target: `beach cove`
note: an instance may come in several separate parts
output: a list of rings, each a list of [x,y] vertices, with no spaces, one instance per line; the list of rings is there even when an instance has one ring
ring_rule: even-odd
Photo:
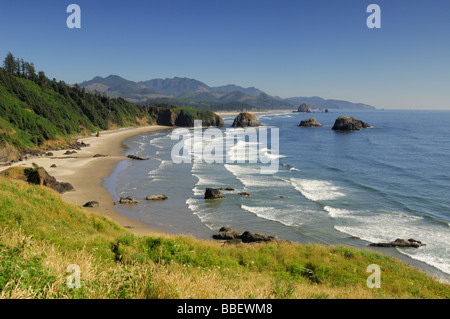
[[[109,218],[136,234],[142,235],[162,233],[162,231],[118,213],[114,204],[114,197],[103,184],[104,179],[110,176],[112,172],[119,162],[127,159],[123,153],[122,143],[132,136],[169,129],[169,127],[155,125],[151,126],[125,128],[100,132],[99,138],[95,134],[85,137],[81,137],[77,140],[90,145],[77,150],[75,154],[63,155],[67,150],[52,151],[53,156],[43,156],[31,157],[26,160],[14,163],[10,166],[4,166],[0,167],[0,172],[10,167],[19,166],[31,167],[33,162],[46,169],[49,174],[55,177],[58,181],[71,183],[75,190],[61,194],[63,200],[79,205],[83,205],[87,202],[92,201],[98,201],[100,206],[87,209]],[[97,154],[108,156],[93,157]],[[54,164],[57,167],[50,167]]]

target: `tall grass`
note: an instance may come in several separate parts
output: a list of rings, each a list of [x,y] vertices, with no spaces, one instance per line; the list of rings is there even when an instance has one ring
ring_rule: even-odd
[[[0,297],[5,298],[272,298],[450,298],[450,287],[422,272],[391,257],[369,251],[340,246],[304,245],[289,243],[279,243],[259,245],[222,246],[212,241],[203,241],[187,236],[171,236],[165,235],[143,236],[135,235],[106,218],[89,212],[82,208],[62,201],[59,194],[46,188],[0,177]],[[366,270],[369,264],[378,264],[381,269],[381,289],[369,289],[365,283],[369,274]],[[66,268],[73,264],[78,265],[81,272],[81,288],[71,288],[66,284],[71,273]]]

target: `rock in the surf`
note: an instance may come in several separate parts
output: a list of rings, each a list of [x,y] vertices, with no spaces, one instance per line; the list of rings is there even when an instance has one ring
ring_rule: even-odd
[[[146,198],[146,200],[155,201],[159,201],[166,200],[169,198],[165,195],[148,195]]]
[[[237,194],[237,195],[251,197],[252,195],[250,193],[246,192],[240,192],[238,193]]]
[[[224,198],[224,197],[221,193],[219,189],[213,188],[206,188],[206,190],[204,196],[205,199],[217,199]]]
[[[364,122],[353,117],[351,117],[341,116],[336,119],[333,128],[332,126],[332,130],[345,131],[350,131],[359,130],[362,128],[366,128],[370,127],[370,125]]]
[[[125,204],[132,205],[139,204],[139,201],[135,200],[132,196],[127,196],[129,197],[121,197],[119,201],[119,204]]]
[[[399,247],[404,248],[409,247],[418,248],[427,245],[420,241],[413,239],[409,239],[407,240],[398,238],[394,241],[389,243],[372,243],[368,246],[379,247]]]
[[[311,113],[312,111],[312,110],[309,105],[305,104],[307,103],[302,103],[299,107],[297,111],[297,112],[306,113]]]
[[[302,120],[299,125],[301,127],[321,127],[322,125],[320,123],[319,124],[315,118],[310,118],[308,119]]]
[[[241,128],[250,127],[255,127],[262,126],[262,124],[257,120],[256,116],[250,113],[246,112],[242,112],[235,118],[232,127],[236,128],[237,127],[243,127]]]

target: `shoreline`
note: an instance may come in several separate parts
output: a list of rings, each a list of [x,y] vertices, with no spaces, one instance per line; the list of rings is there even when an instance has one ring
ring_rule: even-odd
[[[77,150],[77,154],[63,155],[67,150],[53,151],[54,156],[31,157],[26,160],[14,163],[9,166],[0,167],[0,171],[17,166],[25,166],[29,167],[34,163],[46,169],[49,174],[55,177],[58,181],[71,183],[75,190],[61,194],[61,198],[65,201],[82,206],[89,201],[97,201],[101,204],[97,207],[85,209],[109,218],[123,227],[138,235],[161,234],[168,234],[167,232],[151,227],[137,220],[119,213],[114,204],[114,197],[103,184],[105,179],[109,177],[119,162],[128,159],[123,154],[122,143],[127,139],[134,136],[158,131],[171,129],[173,127],[154,125],[113,130],[101,131],[99,137],[91,135],[74,139],[90,145]],[[97,154],[106,155],[108,157],[92,157]],[[53,163],[57,166],[52,168]]]
[[[114,197],[104,183],[105,179],[110,177],[120,161],[127,160],[122,146],[124,141],[131,137],[143,134],[173,129],[174,127],[154,125],[148,126],[116,129],[100,132],[100,138],[93,135],[74,138],[89,145],[78,150],[76,154],[62,155],[67,150],[53,151],[54,156],[44,156],[30,157],[24,161],[14,163],[9,166],[0,166],[0,171],[16,166],[24,166],[31,167],[33,162],[44,168],[60,182],[69,182],[76,190],[59,195],[64,201],[82,206],[89,201],[98,201],[100,206],[92,208],[86,208],[87,210],[108,218],[137,235],[175,235],[173,233],[156,228],[135,219],[119,213],[114,204]],[[448,283],[447,275],[443,277],[438,275],[442,271],[431,271],[434,267],[410,257],[405,258],[412,261],[408,262],[396,253],[397,258],[419,270],[423,271]],[[96,154],[109,155],[106,157],[92,157]],[[390,253],[376,250],[383,254],[394,256]],[[50,168],[52,164],[56,164],[56,168]]]

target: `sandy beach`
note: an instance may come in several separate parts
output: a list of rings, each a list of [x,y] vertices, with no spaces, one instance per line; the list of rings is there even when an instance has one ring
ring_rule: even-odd
[[[31,167],[33,162],[46,169],[50,175],[54,176],[58,181],[67,182],[73,185],[75,191],[65,193],[61,195],[64,200],[75,204],[82,205],[89,201],[98,201],[100,205],[94,208],[86,208],[89,210],[109,218],[136,234],[149,234],[162,233],[162,231],[151,227],[141,222],[118,213],[114,204],[114,198],[103,184],[104,179],[110,176],[112,172],[118,163],[126,158],[123,154],[122,142],[128,138],[137,135],[167,129],[171,127],[159,126],[158,125],[133,128],[126,128],[115,130],[101,132],[99,137],[94,135],[78,138],[78,141],[91,145],[88,147],[83,147],[74,154],[68,155],[63,155],[67,150],[56,151],[52,151],[53,156],[49,157],[45,156],[31,157],[24,161],[14,163],[10,166],[4,166],[0,167],[0,171],[15,166],[24,166]],[[106,157],[92,157],[97,154],[106,155]],[[49,167],[55,163],[56,167]]]

